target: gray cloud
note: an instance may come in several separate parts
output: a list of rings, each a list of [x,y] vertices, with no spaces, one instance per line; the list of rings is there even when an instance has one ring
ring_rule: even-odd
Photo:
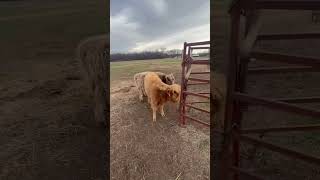
[[[111,26],[111,52],[120,52],[150,50],[157,49],[161,47],[172,48],[181,48],[184,41],[190,42],[195,41],[209,40],[210,34],[210,9],[209,0],[111,0],[111,16],[110,20]]]

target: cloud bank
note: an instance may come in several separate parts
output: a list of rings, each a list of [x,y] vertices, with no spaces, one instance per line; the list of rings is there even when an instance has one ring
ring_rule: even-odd
[[[181,49],[184,42],[203,41],[210,40],[210,0],[125,0],[111,0],[111,18],[110,16],[111,34],[110,38],[111,44],[111,53],[122,52],[132,52],[150,50],[155,50],[164,47],[168,49],[172,49],[176,48]]]

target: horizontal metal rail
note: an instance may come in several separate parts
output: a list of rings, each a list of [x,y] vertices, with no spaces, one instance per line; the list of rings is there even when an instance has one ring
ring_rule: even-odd
[[[189,86],[190,85],[198,85],[211,84],[207,82],[199,82],[197,83],[190,83],[186,84]]]
[[[208,82],[209,84],[210,80],[197,78],[188,78],[189,81],[193,81],[204,82]]]
[[[211,103],[207,101],[194,101],[192,102],[187,102],[184,104],[190,104],[203,103]]]
[[[204,125],[209,126],[210,126],[210,124],[199,120],[188,116],[186,115],[181,115],[184,117],[189,119],[193,121],[195,121]]]
[[[320,59],[318,59],[311,57],[301,57],[290,55],[274,53],[266,52],[254,52],[250,54],[252,55],[251,56],[257,59],[262,60],[270,61],[283,62],[291,64],[300,64],[315,67],[319,68],[320,66]]]
[[[248,94],[240,93],[236,92],[235,94],[234,92],[234,98],[237,100],[251,104],[260,105],[275,109],[280,110],[286,111],[288,112],[299,113],[306,116],[315,117],[319,118],[320,116],[320,111],[315,110],[306,108],[303,108],[299,106],[283,102],[282,102],[271,100],[264,98],[260,98],[252,96],[246,95]]]
[[[260,176],[256,175],[251,172],[250,172],[247,170],[241,168],[233,167],[235,166],[231,167],[231,169],[234,173],[238,173],[237,174],[246,176],[248,178],[256,180],[266,180]]]
[[[211,72],[209,71],[206,71],[202,72],[191,72],[191,74],[209,74]]]
[[[197,93],[184,91],[183,93],[187,95],[191,95],[201,97],[210,99],[210,97],[205,95],[199,94]]]
[[[319,165],[320,165],[320,158],[318,157],[307,155],[306,155],[303,153],[297,151],[291,150],[287,148],[281,147],[267,142],[250,137],[249,137],[245,135],[241,135],[240,134],[239,139],[247,142],[253,144],[260,146],[273,151],[280,153],[284,155],[302,160],[306,162],[313,163]]]
[[[316,0],[257,0],[256,3],[256,9],[265,9],[290,10],[320,10],[320,2]]]
[[[297,131],[305,131],[320,130],[320,124],[315,125],[293,126],[278,127],[274,128],[260,128],[248,129],[244,129],[240,130],[241,135],[242,134],[257,133],[278,132],[282,132]]]
[[[202,45],[206,45],[210,44],[210,41],[204,41],[200,42],[196,42],[190,43],[186,43],[186,46],[195,46]]]
[[[192,64],[201,65],[206,65],[210,64],[210,61],[208,60],[195,60],[191,62]]]
[[[312,72],[319,71],[320,69],[318,69],[308,66],[291,66],[286,67],[279,67],[261,68],[249,68],[248,71],[249,74],[262,74],[277,73],[294,72]]]
[[[303,97],[299,98],[282,98],[276,99],[274,100],[290,103],[315,103],[320,102],[320,97]]]
[[[210,47],[191,47],[191,50],[196,49],[210,49]]]
[[[210,92],[200,92],[197,94],[210,94]]]
[[[184,105],[187,107],[192,108],[206,113],[210,113],[211,112],[204,109],[193,106],[186,104]]]
[[[287,40],[304,39],[313,39],[320,38],[320,33],[301,33],[299,34],[262,34],[257,36],[257,40]]]

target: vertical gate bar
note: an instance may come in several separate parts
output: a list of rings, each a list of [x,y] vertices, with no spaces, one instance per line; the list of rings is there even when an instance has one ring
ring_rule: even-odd
[[[183,92],[185,91],[186,84],[185,79],[185,68],[186,52],[187,44],[188,43],[184,42],[182,58],[182,65],[181,63],[182,69],[181,84],[182,90],[181,88],[181,93],[182,97],[180,99],[180,125],[185,125],[185,117],[184,119],[185,111],[185,105],[184,107],[185,101],[185,96]]]
[[[236,73],[237,67],[236,67],[238,60],[238,52],[239,34],[240,12],[240,7],[236,6],[232,8],[230,13],[231,17],[231,31],[230,44],[228,65],[227,82],[227,92],[226,96],[225,115],[224,124],[225,122],[224,131],[224,138],[222,146],[223,148],[221,163],[221,169],[219,172],[219,179],[225,180],[229,180],[231,176],[230,175],[230,169],[232,166],[233,153],[232,148],[233,139],[232,135],[232,131],[234,112],[234,106],[233,93],[235,89],[236,83]]]
[[[184,62],[184,58],[185,42],[182,49],[182,54],[181,59],[182,57],[181,66],[182,69],[181,74],[181,94],[183,94],[184,85],[183,72],[184,72],[183,67]],[[179,112],[180,114],[179,119],[179,123],[181,126],[183,119],[182,121],[183,116],[182,112],[183,100],[183,96],[180,97]]]
[[[193,61],[191,57],[192,51],[192,49],[189,45],[188,48],[188,53],[187,57],[189,61],[188,61],[186,65],[187,65],[186,72],[188,72],[191,67],[192,63],[191,62]],[[186,87],[186,92],[187,90],[187,85]]]
[[[187,86],[185,78],[186,62],[186,57],[187,59],[186,55],[187,47],[186,42],[184,46],[183,62],[183,75],[182,73],[183,77],[182,75],[183,79],[183,91],[185,91],[186,86]],[[185,116],[184,118],[185,112],[185,106],[184,106],[186,99],[185,100],[185,95],[183,95],[182,104],[183,107],[182,108],[183,119],[182,120],[182,124],[185,125]]]
[[[187,85],[188,79],[187,81],[185,74],[186,76],[186,72],[188,72],[191,67],[191,65],[192,65],[190,60],[191,52],[191,48],[187,43],[186,46],[186,51],[187,49],[186,54],[188,50],[188,53],[185,58],[185,60],[189,59],[187,60],[189,61],[185,61],[185,67],[184,78],[185,86],[184,91],[187,91],[188,89],[187,87],[188,83]],[[184,107],[183,111],[183,115],[187,115],[186,114],[185,110],[186,111],[185,103],[187,99],[187,97],[188,95],[184,93],[184,100],[183,104],[184,103],[183,107]],[[183,125],[185,125],[186,118],[184,116],[183,121],[184,119]]]
[[[239,66],[237,70],[238,79],[236,80],[238,81],[236,85],[236,91],[243,92],[247,91],[246,90],[246,81],[247,73],[249,58],[245,57],[241,57],[239,62]],[[247,107],[244,103],[235,102],[235,118],[234,118],[236,126],[236,132],[234,133],[239,133],[241,129],[242,122],[243,116],[243,112]],[[240,164],[240,143],[238,139],[236,139],[233,144],[234,156],[234,167],[240,168],[238,167],[242,166]],[[245,28],[244,35],[247,36],[249,29],[251,21],[247,18],[249,17],[247,15],[245,18]],[[235,173],[237,174],[234,174],[234,180],[238,180],[239,178],[239,174]]]

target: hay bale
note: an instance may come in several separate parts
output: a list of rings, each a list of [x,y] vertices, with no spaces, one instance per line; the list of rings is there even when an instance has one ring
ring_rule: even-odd
[[[82,72],[86,78],[90,90],[89,94],[93,95],[94,105],[94,114],[96,122],[106,124],[106,119],[109,115],[107,111],[107,106],[109,101],[108,88],[107,84],[109,79],[108,69],[109,49],[109,35],[97,35],[99,36],[90,37],[80,42],[76,50],[77,58],[80,62],[82,68]]]

